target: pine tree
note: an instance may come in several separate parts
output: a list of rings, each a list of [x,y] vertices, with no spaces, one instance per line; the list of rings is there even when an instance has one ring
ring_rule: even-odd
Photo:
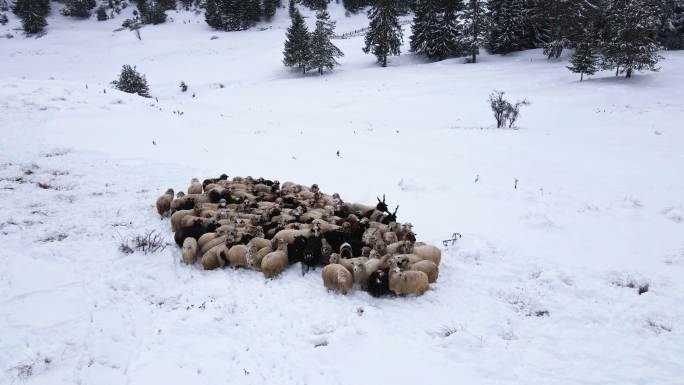
[[[443,59],[452,56],[461,56],[464,52],[462,44],[463,34],[462,27],[458,21],[458,15],[463,11],[464,7],[463,0],[442,0],[442,6],[439,22],[439,29],[437,33],[437,41],[432,44],[433,48],[428,51],[428,56],[437,59]]]
[[[157,1],[151,1],[146,13],[141,19],[145,24],[151,24],[155,25],[163,23],[166,21],[167,16],[165,12],[165,8]]]
[[[270,21],[275,14],[278,6],[278,0],[263,0],[263,12],[264,16],[267,21]]]
[[[91,0],[65,0],[65,6],[62,11],[62,14],[66,16],[70,16],[82,18],[86,18],[90,17],[90,10],[94,4]]]
[[[47,22],[45,18],[49,12],[49,0],[17,0],[12,10],[22,21],[22,28],[26,33],[31,34],[41,32],[47,26]]]
[[[475,64],[477,55],[479,54],[479,47],[484,44],[486,32],[486,9],[484,0],[466,0],[465,8],[461,16],[463,36],[461,42],[461,46],[464,52],[471,56],[470,62]]]
[[[106,11],[106,7],[105,9],[104,5],[100,5],[97,9],[96,14],[98,22],[99,21],[104,21],[108,19],[108,18]]]
[[[489,8],[488,13],[488,17],[490,24],[486,45],[487,49],[492,53],[497,54],[504,54],[532,47],[530,25],[527,16],[527,10],[525,0],[489,0],[488,4]]]
[[[287,29],[286,38],[283,54],[284,54],[283,62],[286,67],[295,67],[302,71],[305,75],[311,55],[310,40],[308,30],[303,18],[297,9],[293,14],[291,26]]]
[[[149,98],[150,97],[148,85],[145,76],[137,72],[135,67],[131,67],[130,65],[124,65],[118,80],[113,81],[112,84],[118,89],[127,93],[135,93],[141,96]]]
[[[428,50],[428,42],[435,40],[434,32],[438,26],[438,14],[437,0],[419,0],[416,6],[412,27],[412,34],[410,37],[410,51],[419,54],[425,54]]]
[[[616,74],[625,73],[627,78],[631,77],[634,70],[639,71],[643,70],[658,71],[656,66],[661,57],[658,54],[658,47],[655,40],[658,22],[658,10],[656,6],[647,0],[614,0],[609,11],[605,33],[605,39],[603,53],[603,65],[605,69],[616,69]]]
[[[328,5],[329,0],[300,0],[300,3],[305,6],[311,9],[316,10],[323,10],[327,8],[327,3]]]
[[[316,27],[311,36],[310,43],[311,49],[311,57],[309,61],[309,69],[316,69],[322,76],[324,69],[332,70],[338,63],[335,58],[344,56],[341,50],[330,41],[334,34],[335,22],[330,20],[330,16],[326,10],[322,10],[317,13]]]
[[[7,24],[9,20],[8,19],[8,18],[4,13],[0,13],[0,25],[4,25],[3,26]]]
[[[205,20],[210,27],[217,29],[225,29],[225,25],[217,3],[218,0],[206,0],[205,16]]]
[[[601,0],[528,0],[529,18],[536,38],[542,45],[544,49],[543,53],[548,59],[559,58],[565,48],[575,47],[578,43],[582,42],[588,32],[595,29],[596,14],[600,7]]]
[[[365,36],[365,46],[362,50],[366,53],[372,52],[376,57],[378,62],[385,68],[387,64],[387,57],[390,55],[399,55],[403,37],[402,29],[399,23],[395,0],[376,0],[374,6],[368,11],[368,16],[370,20],[369,29]]]
[[[288,3],[288,13],[290,18],[293,18],[297,9],[295,2],[295,0],[289,0]]]
[[[176,8],[176,0],[156,0],[157,3],[159,7],[164,10],[175,10]]]
[[[663,6],[662,21],[658,33],[658,41],[665,49],[672,50],[679,50],[684,49],[684,0],[665,0],[665,4]]]
[[[598,69],[599,59],[596,53],[592,42],[588,40],[578,44],[574,54],[573,55],[570,60],[571,65],[566,67],[572,72],[581,74],[580,81],[583,81],[584,74],[591,75],[595,74]]]

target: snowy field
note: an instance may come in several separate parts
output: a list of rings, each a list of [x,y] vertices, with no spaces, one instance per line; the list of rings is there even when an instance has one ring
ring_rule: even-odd
[[[287,12],[282,8],[269,29],[227,33],[210,30],[201,18],[189,13],[170,13],[170,23],[141,29],[142,41],[129,31],[114,32],[124,17],[104,22],[67,20],[53,12],[46,36],[37,39],[20,36],[15,18],[0,31],[17,37],[0,41],[0,384],[459,384],[684,384],[684,52],[663,53],[662,71],[623,79],[604,71],[582,83],[566,69],[568,52],[560,61],[547,62],[539,50],[498,57],[483,55],[477,65],[464,65],[461,58],[431,64],[411,55],[391,58],[389,68],[379,68],[372,56],[361,53],[363,36],[335,41],[346,54],[333,74],[302,77],[286,70],[281,63]],[[200,266],[183,266],[176,245],[151,255],[119,253],[119,239],[156,229],[173,241],[168,220],[160,221],[152,205],[167,187],[185,190],[191,177],[207,178],[224,172],[319,184],[324,192],[339,192],[345,200],[373,203],[380,193],[400,206],[399,218],[413,223],[419,239],[440,245],[456,231],[464,237],[444,249],[440,280],[421,298],[374,298],[359,289],[346,296],[327,293],[317,272],[302,276],[295,267],[273,281],[248,270],[203,271]],[[522,111],[518,130],[495,129],[486,98],[495,89],[505,90],[513,99],[528,98],[533,104]],[[121,93],[110,86],[124,64],[135,65],[148,78],[153,99]],[[345,17],[339,4],[331,6],[338,34],[366,26],[365,15]],[[187,94],[179,91],[180,80],[190,85]],[[405,52],[410,29],[405,25]]]

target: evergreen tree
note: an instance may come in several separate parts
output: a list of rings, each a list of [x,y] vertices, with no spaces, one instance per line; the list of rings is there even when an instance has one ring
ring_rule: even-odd
[[[614,0],[609,11],[605,33],[605,37],[603,53],[603,65],[605,69],[616,69],[616,74],[625,73],[627,78],[631,77],[634,70],[643,70],[658,71],[656,66],[661,57],[658,54],[658,47],[655,40],[659,16],[657,7],[648,0]]]
[[[167,16],[165,12],[165,8],[157,1],[152,1],[148,8],[147,12],[141,20],[146,24],[153,24],[155,25],[163,23],[166,21]]]
[[[486,47],[491,53],[498,54],[504,54],[532,47],[530,35],[531,35],[529,20],[527,18],[527,10],[525,0],[489,0],[488,5],[488,18],[490,25],[487,38]]]
[[[295,0],[289,0],[288,3],[288,13],[290,18],[293,18],[297,9],[295,2]]]
[[[278,0],[263,0],[263,12],[264,16],[267,21],[270,21],[275,14],[278,6]]]
[[[105,9],[104,5],[100,5],[97,9],[96,14],[98,22],[99,21],[104,21],[108,19],[108,18],[106,11],[106,7]]]
[[[462,43],[463,35],[462,27],[458,21],[458,15],[463,11],[464,7],[463,0],[442,0],[442,7],[439,20],[439,28],[437,34],[437,40],[431,44],[432,48],[428,52],[428,57],[439,59],[443,59],[452,56],[461,56],[464,52]]]
[[[95,3],[90,0],[65,0],[65,6],[62,11],[62,14],[66,16],[70,16],[82,18],[86,18],[90,17],[90,10]]]
[[[224,29],[225,25],[220,11],[217,2],[219,0],[206,0],[205,16],[205,20],[210,27],[217,29]]]
[[[144,24],[149,12],[149,5],[147,0],[137,0],[136,3],[138,12],[140,19]]]
[[[310,41],[308,30],[303,18],[297,9],[293,14],[291,26],[287,29],[286,38],[283,54],[284,54],[283,62],[285,66],[298,68],[304,74],[306,73],[307,67],[311,56]]]
[[[9,20],[8,21],[8,17],[4,13],[0,13],[0,25],[4,25],[3,26],[7,24]]]
[[[149,98],[150,97],[148,85],[145,76],[137,72],[135,67],[131,67],[130,65],[124,65],[118,80],[113,81],[112,84],[118,89],[127,93],[135,93],[141,96]]]
[[[369,0],[342,0],[344,8],[348,11],[352,13],[356,13],[364,7],[369,5],[371,1]]]
[[[581,74],[580,81],[583,81],[584,74],[591,75],[597,72],[598,69],[599,59],[596,53],[592,42],[588,40],[583,42],[578,43],[575,52],[570,60],[571,65],[566,67],[572,72]]]
[[[311,9],[316,10],[323,10],[327,8],[327,3],[328,5],[329,0],[300,0],[300,3],[305,6]]]
[[[176,0],[156,0],[156,2],[161,9],[166,10],[175,10],[176,8]]]
[[[47,26],[47,22],[45,18],[49,12],[49,0],[17,0],[12,10],[22,21],[22,27],[25,32],[31,34],[41,32]]]
[[[182,5],[185,10],[189,10],[192,5],[193,1],[194,0],[181,0]]]
[[[470,62],[475,64],[477,55],[479,54],[479,47],[484,44],[486,31],[486,9],[484,0],[466,0],[465,8],[461,17],[463,35],[461,41],[461,46],[464,52],[471,56]]]
[[[574,47],[583,40],[588,32],[595,29],[596,12],[600,9],[600,0],[529,0],[529,17],[536,38],[544,48],[544,54],[548,59],[559,58],[565,48]]]
[[[661,25],[658,32],[658,41],[665,49],[672,50],[679,50],[684,49],[684,0],[665,0],[665,4],[663,6],[663,11]]]
[[[374,6],[368,11],[368,16],[370,20],[369,29],[365,36],[365,46],[362,50],[366,53],[372,52],[376,57],[378,62],[385,68],[387,64],[387,57],[390,55],[399,55],[403,37],[402,29],[399,23],[395,0],[376,0]]]
[[[326,10],[322,10],[317,13],[316,27],[311,36],[310,43],[311,51],[311,57],[309,61],[309,69],[314,69],[318,70],[319,74],[323,74],[324,69],[332,70],[335,65],[339,64],[335,59],[343,56],[342,51],[330,41],[334,34],[335,22],[330,20],[330,16]]]
[[[438,0],[419,0],[416,6],[412,27],[412,34],[410,37],[410,50],[415,53],[422,54],[426,54],[430,47],[429,43],[435,42],[436,38],[435,33],[438,29],[439,25],[438,16]]]

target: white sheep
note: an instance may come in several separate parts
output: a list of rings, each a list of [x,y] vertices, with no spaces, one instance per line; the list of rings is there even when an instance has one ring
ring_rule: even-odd
[[[188,210],[181,210],[174,212],[171,216],[171,221],[170,219],[172,230],[175,232],[182,228],[184,223],[184,218],[188,216],[194,216],[197,212],[193,208]]]
[[[423,245],[417,246],[413,245],[411,253],[417,255],[425,260],[430,260],[439,266],[441,262],[441,253],[440,249],[435,246],[431,245]]]
[[[174,198],[174,189],[168,189],[165,194],[159,197],[156,202],[156,207],[158,212],[161,217],[165,217],[171,208],[171,204]]]
[[[192,264],[196,261],[198,248],[198,243],[193,237],[189,237],[184,240],[182,248],[182,261],[188,264]]]
[[[343,294],[347,294],[351,289],[354,284],[352,274],[345,267],[339,264],[329,264],[324,267],[322,271],[322,275],[324,286],[329,290],[334,290],[339,291]]]
[[[429,288],[429,282],[427,274],[421,271],[401,271],[398,266],[396,259],[391,259],[390,265],[389,284],[389,289],[397,295],[408,294],[423,295]]]

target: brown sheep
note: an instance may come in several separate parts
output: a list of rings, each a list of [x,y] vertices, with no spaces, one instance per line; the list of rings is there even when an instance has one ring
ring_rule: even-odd
[[[226,265],[227,261],[220,258],[223,253],[227,251],[225,244],[219,244],[209,250],[203,254],[202,259],[202,263],[205,270],[212,270]]]
[[[227,251],[227,259],[229,266],[234,267],[247,267],[247,261],[246,257],[248,248],[244,245],[239,244],[231,247]]]
[[[322,275],[324,286],[329,290],[333,290],[340,291],[341,293],[346,295],[351,289],[354,282],[352,275],[345,267],[339,264],[329,264],[324,267],[322,271]]]
[[[271,278],[276,276],[282,272],[288,266],[287,243],[285,240],[279,240],[277,250],[269,253],[263,257],[261,264],[261,269],[264,274],[267,278]]]
[[[192,178],[191,183],[187,190],[188,194],[202,194],[202,189],[203,191],[202,185],[197,178]]]
[[[162,218],[168,214],[171,208],[171,203],[174,198],[174,189],[168,189],[165,194],[159,197],[156,202],[156,208],[159,214]]]
[[[194,216],[197,212],[193,208],[189,210],[181,210],[174,212],[171,216],[171,223],[172,231],[176,232],[183,227],[183,221],[186,216]]]

